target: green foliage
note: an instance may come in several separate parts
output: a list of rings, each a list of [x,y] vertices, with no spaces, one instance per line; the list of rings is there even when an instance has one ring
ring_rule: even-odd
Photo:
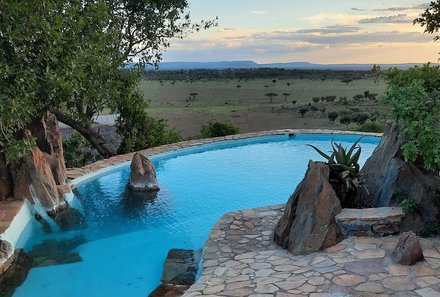
[[[119,115],[116,121],[116,125],[118,133],[123,136],[123,140],[117,152],[121,154],[148,148],[180,141],[183,138],[174,130],[169,128],[167,122],[164,120],[156,120],[148,115],[146,111],[147,105],[144,101],[140,93],[137,90],[127,94],[123,99],[118,102],[117,110],[119,111]]]
[[[341,124],[345,124],[348,128],[348,126],[351,122],[351,120],[352,120],[350,115],[342,115],[344,116],[340,117],[340,122]]]
[[[375,84],[378,84],[380,78],[382,74],[381,68],[380,65],[374,64],[371,70],[371,77],[372,77]],[[368,97],[366,93],[365,95],[365,98],[369,98],[369,95]]]
[[[359,138],[348,150],[341,145],[343,144],[338,144],[332,143],[332,151],[331,155],[326,154],[316,147],[312,145],[307,145],[311,147],[323,157],[330,168],[330,182],[338,196],[343,207],[354,207],[357,203],[356,198],[359,186],[359,174],[360,166],[358,162],[361,154],[361,148],[358,144],[360,140]]]
[[[384,131],[384,124],[376,121],[370,121],[360,126],[357,130],[361,132],[368,132],[379,133],[383,133]]]
[[[298,112],[300,113],[301,117],[302,118],[303,118],[305,114],[309,111],[309,108],[307,107],[302,107],[300,108],[299,108]]]
[[[438,32],[440,28],[440,0],[435,0],[437,1],[431,1],[430,6],[421,14],[419,18],[414,19],[414,24],[419,24],[420,26],[425,28],[424,32],[429,34],[433,34],[438,33]],[[435,36],[434,39],[436,41],[440,38],[439,36]]]
[[[423,237],[427,237],[436,236],[440,234],[440,224],[436,222],[432,221],[432,222],[426,222],[423,228],[419,233],[419,235]]]
[[[418,206],[416,202],[413,199],[405,198],[399,202],[399,205],[403,207],[410,213],[414,213],[414,212],[418,211]]]
[[[369,118],[370,117],[368,113],[356,113],[351,116],[351,122],[358,123],[356,124],[363,125]]]
[[[29,139],[23,138],[25,139],[20,139],[18,140],[14,139],[10,141],[7,145],[4,145],[4,148],[2,152],[4,155],[6,160],[6,164],[8,164],[14,161],[21,159],[30,155],[32,150],[36,145],[35,139],[33,138]]]
[[[63,144],[65,161],[68,168],[82,167],[83,166],[92,163],[95,159],[92,153],[92,149],[91,145],[81,134],[76,131],[74,131],[64,142]]]
[[[183,38],[186,34],[216,25],[215,21],[192,23],[186,11],[188,4],[186,0],[146,1],[103,0],[97,1],[62,0],[54,1],[45,0],[37,1],[24,0],[20,1],[0,1],[0,149],[8,151],[7,146],[14,145],[13,138],[19,137],[32,121],[51,111],[62,121],[80,132],[103,154],[107,156],[115,153],[103,148],[106,144],[91,128],[93,117],[105,108],[115,113],[127,115],[127,111],[120,112],[121,105],[126,109],[130,107],[125,98],[137,90],[139,74],[145,63],[155,64],[160,60],[162,50],[169,46],[169,40],[174,37]],[[139,67],[131,63],[134,57],[140,60]],[[144,108],[134,112],[145,113]],[[163,128],[163,122],[156,125]]]
[[[338,118],[339,114],[338,112],[329,112],[328,114],[328,118],[330,122],[334,123],[337,118]]]
[[[218,137],[237,134],[239,132],[239,128],[237,127],[233,124],[229,122],[212,122],[210,121],[203,125],[202,124],[201,133],[202,137],[205,138]]]
[[[420,68],[416,67],[412,68],[406,71],[400,71],[395,69],[385,72],[385,77],[389,85],[387,95],[382,99],[385,103],[390,104],[393,109],[393,116],[402,126],[402,133],[409,137],[409,141],[402,146],[403,156],[407,162],[414,162],[419,158],[423,158],[425,170],[440,170],[440,128],[439,124],[440,114],[440,70],[438,66],[431,66],[428,64]]]

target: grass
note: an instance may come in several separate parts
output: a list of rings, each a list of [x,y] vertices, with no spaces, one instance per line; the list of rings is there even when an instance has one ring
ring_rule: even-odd
[[[149,103],[149,113],[154,117],[167,119],[170,125],[178,130],[185,136],[192,136],[199,133],[202,124],[209,120],[222,121],[230,121],[239,126],[241,132],[250,132],[260,130],[287,128],[309,128],[354,129],[358,127],[352,124],[347,127],[338,123],[339,119],[333,124],[328,121],[326,112],[356,109],[371,113],[383,113],[383,107],[378,106],[375,102],[370,100],[352,101],[353,96],[369,91],[380,96],[384,94],[387,85],[381,80],[377,85],[370,79],[355,80],[348,85],[337,80],[329,79],[325,80],[293,79],[277,80],[275,84],[271,80],[257,79],[249,80],[232,80],[214,81],[200,80],[192,82],[180,81],[171,81],[143,80],[140,87],[146,99]],[[346,97],[350,100],[349,105],[345,106],[338,102],[313,103],[312,98],[326,96]],[[325,112],[317,111],[307,113],[303,119],[298,112],[299,107],[311,103],[320,109],[325,108]],[[272,92],[278,94],[271,103],[269,97],[264,95]],[[190,93],[197,93],[193,102],[190,98]],[[292,94],[286,99],[283,93]],[[293,100],[297,101],[295,105],[291,104]],[[238,90],[237,85],[241,86]]]

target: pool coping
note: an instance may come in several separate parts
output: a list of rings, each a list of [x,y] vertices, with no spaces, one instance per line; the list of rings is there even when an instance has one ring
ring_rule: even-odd
[[[182,149],[199,147],[203,145],[226,141],[234,141],[266,136],[305,134],[323,134],[346,135],[352,135],[381,137],[383,133],[376,133],[340,130],[312,129],[279,129],[273,130],[238,134],[221,137],[199,139],[182,141],[138,151],[141,153],[150,156],[176,151]],[[15,250],[20,235],[33,217],[29,203],[25,201],[16,200],[14,201],[0,201],[0,239],[5,240],[11,243],[13,250]],[[78,168],[68,168],[66,170],[69,188],[73,190],[75,186],[83,182],[100,176],[108,172],[129,163],[136,152],[135,152],[115,156],[95,162],[95,163]],[[65,193],[68,202],[72,200],[73,196],[72,192]]]

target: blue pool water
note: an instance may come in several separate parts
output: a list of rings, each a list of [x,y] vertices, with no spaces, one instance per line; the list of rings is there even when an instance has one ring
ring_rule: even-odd
[[[224,214],[234,210],[284,203],[304,175],[309,159],[321,160],[318,154],[305,144],[312,144],[329,152],[331,145],[329,140],[342,141],[346,147],[357,140],[359,136],[339,135],[298,135],[291,138],[284,136],[261,137],[246,141],[224,142],[152,157],[161,189],[156,198],[146,199],[131,196],[126,190],[129,173],[129,164],[101,176],[78,185],[79,198],[87,220],[87,229],[74,232],[57,232],[45,236],[36,226],[29,226],[27,234],[22,235],[21,241],[27,251],[44,240],[51,239],[68,239],[82,234],[88,241],[73,250],[81,255],[82,261],[77,263],[33,268],[25,283],[16,290],[14,297],[88,297],[108,297],[117,296],[136,297],[147,296],[160,282],[163,263],[170,248],[201,249],[214,223]],[[366,136],[362,141],[362,165],[371,154],[380,139]]]

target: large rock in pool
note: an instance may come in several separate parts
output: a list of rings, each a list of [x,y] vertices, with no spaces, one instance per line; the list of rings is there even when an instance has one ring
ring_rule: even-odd
[[[21,250],[16,250],[10,260],[7,270],[0,274],[0,296],[9,297],[13,296],[15,289],[21,285],[25,280],[30,270],[33,266],[33,260]]]
[[[54,212],[50,212],[49,214],[57,224],[61,230],[66,231],[74,230],[84,228],[86,225],[86,221],[84,216],[78,209],[67,207],[63,209],[59,209]]]
[[[129,183],[130,188],[135,191],[147,191],[152,192],[159,191],[158,183],[156,177],[156,173],[152,163],[148,158],[141,153],[137,152],[133,157],[131,164],[131,171]]]
[[[405,199],[409,199],[415,202],[416,208],[408,210],[405,217],[402,222],[402,227],[403,231],[420,231],[427,223],[434,222],[440,222],[440,201],[439,197],[440,181],[440,177],[435,173],[425,172],[423,169],[423,161],[419,160],[414,164],[405,162],[402,154],[401,147],[409,140],[404,135],[400,135],[401,130],[397,124],[393,122],[387,122],[385,132],[380,143],[374,151],[371,157],[367,160],[360,173],[362,179],[361,196],[363,201],[370,206],[376,207],[399,206],[400,202]]]
[[[297,187],[295,191],[291,196],[286,206],[284,214],[276,226],[274,238],[277,244],[287,249],[294,254],[301,254],[314,252],[334,245],[343,239],[335,220],[335,216],[341,211],[341,207],[340,202],[329,181],[329,167],[323,163],[309,161],[308,169],[303,180]]]
[[[168,254],[164,266],[163,273],[161,279],[162,282],[148,297],[175,297],[182,296],[189,288],[195,282],[200,260],[201,260],[202,250],[197,250],[171,249]]]

